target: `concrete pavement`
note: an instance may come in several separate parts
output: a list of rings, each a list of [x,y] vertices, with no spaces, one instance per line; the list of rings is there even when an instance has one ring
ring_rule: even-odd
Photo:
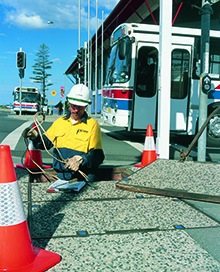
[[[201,163],[190,161],[182,162],[171,160],[158,160],[141,169],[131,166],[126,168],[132,173],[121,181],[115,180],[105,180],[94,183],[93,187],[87,186],[78,194],[57,193],[53,194],[46,193],[49,183],[31,183],[32,195],[32,220],[31,235],[34,246],[46,249],[60,254],[62,258],[61,262],[47,271],[114,271],[145,271],[196,271],[200,272],[209,271],[220,271],[220,204],[181,199],[116,189],[116,184],[134,185],[165,189],[171,189],[179,191],[208,195],[220,196],[219,188],[220,174],[219,164],[207,163]],[[25,170],[16,168],[16,172],[26,212],[28,207],[27,196],[28,176]]]
[[[161,272],[166,271],[196,271],[201,272],[220,271],[220,207],[218,203],[205,202],[173,197],[168,197],[117,189],[118,185],[123,184],[169,190],[212,196],[220,196],[220,171],[219,164],[213,163],[201,163],[193,161],[186,161],[182,163],[176,160],[158,160],[141,169],[126,165],[128,175],[120,181],[104,179],[93,184],[93,187],[87,186],[78,194],[63,193],[49,194],[45,192],[51,183],[31,183],[31,202],[28,203],[28,193],[29,177],[27,171],[16,167],[16,173],[26,213],[28,216],[28,204],[32,210],[31,225],[30,229],[33,245],[59,254],[62,258],[61,262],[47,271],[83,271],[122,272],[132,271],[136,272],[155,271]],[[46,116],[46,121],[53,121],[59,116]]]

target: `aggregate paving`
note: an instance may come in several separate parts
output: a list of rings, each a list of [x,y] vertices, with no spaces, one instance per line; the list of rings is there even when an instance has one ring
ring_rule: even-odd
[[[53,230],[53,224],[58,225],[53,235],[57,236],[62,235],[76,235],[76,231],[86,231],[90,234],[104,233],[110,231],[118,231],[142,229],[173,229],[177,224],[187,228],[218,226],[220,225],[206,216],[195,210],[186,204],[181,202],[176,202],[169,199],[150,198],[152,199],[137,199],[101,201],[65,202],[60,202],[50,203],[42,206],[40,205],[33,209],[33,235],[38,237],[51,235],[51,230]],[[62,222],[59,222],[60,218],[62,218]],[[55,224],[57,219],[59,224]],[[38,205],[37,201],[35,205]]]
[[[220,271],[220,245],[217,241],[213,246],[213,237],[220,237],[220,217],[215,215],[219,213],[219,204],[213,204],[197,201],[198,205],[191,201],[186,201],[173,197],[159,196],[116,189],[116,184],[123,183],[158,188],[169,188],[203,194],[219,196],[220,169],[218,164],[200,163],[189,161],[182,163],[176,161],[159,160],[141,169],[129,168],[134,171],[129,177],[120,181],[111,180],[96,182],[76,194],[70,193],[46,193],[50,182],[33,183],[29,184],[29,178],[26,170],[16,168],[16,173],[24,205],[25,211],[28,217],[28,208],[31,204],[32,215],[31,220],[31,233],[33,245],[60,254],[62,261],[47,271],[96,271],[111,272],[120,271],[124,272],[131,271],[138,272],[153,271],[197,271],[201,272]],[[207,245],[209,241],[204,238],[212,233],[212,242],[209,246],[215,248],[214,254]],[[31,189],[31,202],[28,203],[28,185]]]
[[[146,167],[142,168],[141,171],[137,171],[126,180],[126,184],[135,184],[143,186],[150,187],[165,189],[169,188],[188,192],[220,196],[220,189],[219,185],[220,179],[220,169],[219,164],[209,163],[203,163],[192,161],[188,161],[182,162],[175,160],[168,160],[158,159]],[[125,183],[122,180],[121,183]]]
[[[199,272],[208,271],[218,272],[220,268],[220,264],[210,255],[185,232],[176,230],[177,231],[139,233],[127,234],[122,235],[118,234],[104,235],[100,236],[96,235],[88,237],[79,238],[70,238],[50,240],[47,246],[48,250],[54,251],[62,256],[62,261],[47,271],[97,271],[101,272],[130,271],[153,271],[157,272],[166,271],[185,271],[183,272],[195,271]],[[39,239],[37,246],[45,246]]]

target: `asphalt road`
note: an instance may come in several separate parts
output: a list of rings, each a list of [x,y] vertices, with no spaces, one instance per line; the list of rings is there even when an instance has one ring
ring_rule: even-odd
[[[142,156],[143,144],[136,143],[132,141],[130,142],[122,139],[120,135],[116,136],[114,135],[118,133],[113,132],[114,128],[101,125],[103,143],[103,147],[105,154],[105,158],[104,165],[112,166],[127,165],[134,164],[140,161]],[[21,163],[21,158],[25,155],[26,147],[22,136],[21,135],[23,130],[27,127],[31,125],[33,121],[33,115],[18,116],[14,115],[12,111],[0,111],[0,144],[6,144],[10,145],[11,152],[14,164],[18,164]],[[46,130],[58,116],[46,116],[46,120],[43,124],[44,129]],[[52,158],[44,151],[42,151],[42,157],[44,163],[52,163]],[[137,148],[138,145],[139,151]]]
[[[97,117],[101,127],[103,143],[103,147],[105,155],[105,160],[103,165],[110,166],[116,166],[131,165],[140,162],[142,157],[143,149],[145,138],[145,133],[129,133],[124,129],[106,125],[102,123],[99,117]],[[16,116],[13,111],[7,110],[0,110],[0,144],[6,144],[10,145],[13,161],[16,164],[21,163],[22,156],[25,156],[26,148],[23,138],[21,135],[22,131],[33,122],[33,115]],[[187,149],[193,138],[191,137],[172,135],[170,141],[170,159],[180,159],[180,154],[179,152],[180,148]],[[220,148],[207,148],[207,159],[205,160],[220,163]],[[46,116],[46,119],[43,125],[46,130],[58,116]],[[42,153],[43,163],[52,163],[52,159],[44,150]],[[188,160],[197,160],[197,147],[192,151]]]

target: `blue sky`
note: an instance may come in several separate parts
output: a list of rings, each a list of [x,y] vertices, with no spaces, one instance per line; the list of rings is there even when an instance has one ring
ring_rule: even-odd
[[[53,75],[49,79],[53,84],[47,93],[48,101],[55,105],[60,99],[60,87],[65,86],[67,94],[73,84],[64,74],[65,71],[76,57],[78,46],[78,30],[79,0],[31,0],[0,0],[0,94],[0,104],[8,104],[13,103],[13,98],[12,93],[14,88],[20,84],[20,80],[16,66],[16,53],[21,48],[26,54],[26,63],[25,76],[22,81],[22,85],[26,87],[38,87],[40,90],[40,84],[32,83],[30,77],[34,75],[32,65],[35,65],[36,54],[39,50],[40,45],[45,44],[49,47],[50,56],[49,60],[53,61],[52,69],[47,71]],[[88,38],[87,27],[88,29],[88,0],[81,0],[81,47]],[[120,0],[113,0],[109,1],[103,0],[98,0],[98,18],[100,27],[103,10],[105,19]],[[90,1],[90,29],[91,37],[94,35],[96,27],[96,0]],[[57,93],[55,97],[50,94],[53,90]],[[53,24],[47,22],[52,20]]]

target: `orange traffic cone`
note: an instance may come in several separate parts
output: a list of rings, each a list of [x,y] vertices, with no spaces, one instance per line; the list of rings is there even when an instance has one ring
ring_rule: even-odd
[[[156,149],[155,146],[152,127],[153,126],[149,125],[148,124],[147,129],[145,141],[144,147],[141,164],[136,164],[133,166],[138,167],[140,167],[141,168],[149,164],[157,159]]]
[[[0,252],[0,272],[6,271],[7,272],[36,272],[45,271],[59,262],[61,258],[57,253],[50,252],[39,248],[33,247],[26,219],[22,201],[15,172],[11,155],[10,148],[8,145],[0,145],[0,160],[1,164],[0,173],[0,207],[1,205],[0,214],[0,239],[1,243]]]
[[[15,166],[21,168],[25,169],[25,167],[32,170],[39,169],[38,164],[41,168],[46,169],[51,168],[51,166],[49,165],[43,165],[42,160],[41,150],[36,149],[34,146],[32,141],[30,140],[29,139],[28,150],[26,153],[26,155],[24,165],[20,164],[18,164]],[[33,123],[32,128],[34,127],[37,132],[38,130],[36,126],[35,123]],[[34,163],[35,161],[36,163],[36,164]]]

